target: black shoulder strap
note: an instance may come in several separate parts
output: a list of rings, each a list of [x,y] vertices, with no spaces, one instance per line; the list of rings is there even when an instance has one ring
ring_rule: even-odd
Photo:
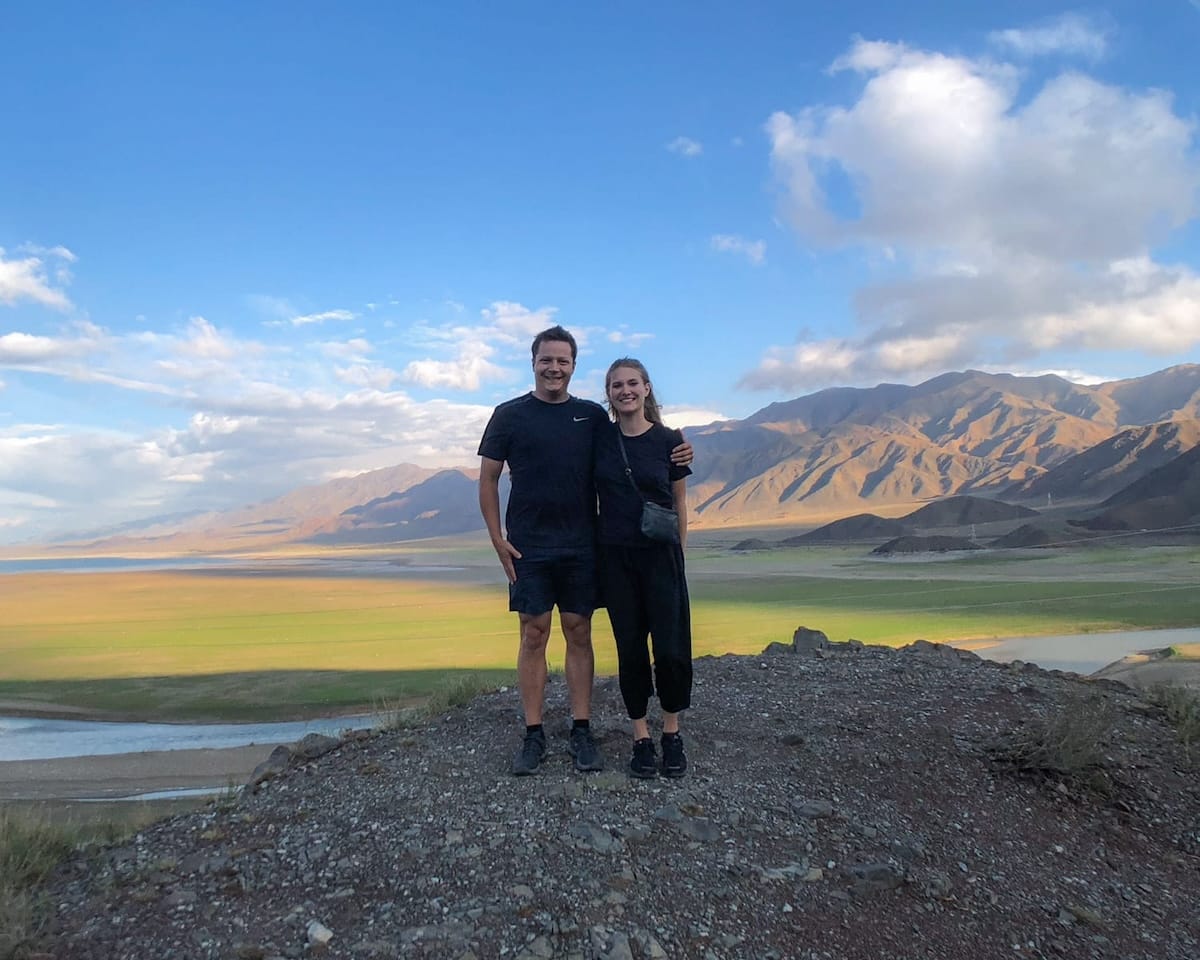
[[[623,436],[619,424],[614,424],[614,428],[617,436],[619,448],[624,465],[625,473],[639,498],[644,499],[632,475],[632,471],[627,456],[623,440]]]

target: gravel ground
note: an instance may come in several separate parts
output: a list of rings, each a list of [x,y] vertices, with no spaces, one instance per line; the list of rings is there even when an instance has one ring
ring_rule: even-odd
[[[547,692],[551,750],[538,776],[514,779],[507,771],[520,732],[516,691],[500,690],[417,727],[334,741],[306,738],[289,757],[284,747],[238,800],[162,821],[120,847],[80,853],[47,884],[55,920],[42,957],[75,960],[344,957],[527,958],[890,958],[1109,957],[1127,960],[1193,960],[1200,952],[1200,775],[1158,710],[1121,685],[982,661],[968,652],[922,643],[898,652],[851,643],[827,646],[807,635],[757,656],[709,658],[696,662],[695,707],[684,720],[691,770],[684,780],[633,782],[623,772],[629,742],[615,680],[598,682],[593,720],[610,766],[603,774],[575,774],[566,753],[566,695],[560,679]],[[1069,718],[1098,749],[1097,763],[1073,775],[1013,770],[1014,744],[1037,742],[1042,723]]]

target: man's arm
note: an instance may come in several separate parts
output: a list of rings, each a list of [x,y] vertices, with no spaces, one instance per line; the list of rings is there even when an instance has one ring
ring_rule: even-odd
[[[686,546],[687,525],[686,488],[686,477],[672,482],[672,491],[675,510],[679,519],[679,534],[681,547]]]
[[[503,467],[503,462],[481,456],[479,487],[479,506],[493,546],[497,553],[509,583],[515,583],[516,579],[513,558],[521,558],[521,553],[504,538],[501,526],[499,490],[499,482]]]
[[[694,458],[694,453],[692,445],[683,436],[681,431],[678,431],[682,442],[671,450],[670,459],[673,464],[681,466],[690,465]]]

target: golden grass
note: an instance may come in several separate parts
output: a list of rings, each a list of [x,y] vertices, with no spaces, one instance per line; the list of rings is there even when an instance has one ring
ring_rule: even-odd
[[[262,573],[155,571],[0,576],[0,701],[72,705],[127,716],[151,718],[270,718],[369,709],[376,703],[425,699],[455,674],[485,675],[487,683],[504,683],[515,666],[517,619],[507,611],[505,584],[440,579],[321,575],[262,567]],[[691,574],[694,655],[759,652],[772,640],[788,641],[798,624],[823,630],[832,638],[898,645],[919,638],[945,641],[1062,634],[1200,623],[1200,595],[1191,584],[1160,575],[1129,582],[1048,579],[1002,580],[1007,568],[961,580],[950,565],[870,567],[871,578],[814,575],[831,556],[805,557],[802,569],[789,571],[784,557],[746,560],[737,574],[700,553]],[[615,649],[606,615],[593,620],[597,672],[615,673]],[[556,636],[548,649],[552,669],[562,667],[563,644]]]

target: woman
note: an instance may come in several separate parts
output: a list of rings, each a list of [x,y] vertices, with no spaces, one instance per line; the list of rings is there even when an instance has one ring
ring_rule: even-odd
[[[670,463],[670,450],[683,441],[680,432],[664,426],[645,366],[633,358],[615,360],[606,374],[606,396],[616,427],[602,430],[596,446],[595,477],[599,503],[599,576],[618,651],[620,688],[632,725],[634,742],[628,773],[638,778],[683,776],[688,767],[679,726],[679,712],[691,705],[692,667],[689,601],[684,573],[683,545],[686,539],[685,480],[691,469]],[[640,531],[645,501],[678,511],[678,542],[652,540]],[[648,700],[656,689],[662,711],[661,762],[647,724]],[[648,634],[653,652],[653,675],[647,640]]]

